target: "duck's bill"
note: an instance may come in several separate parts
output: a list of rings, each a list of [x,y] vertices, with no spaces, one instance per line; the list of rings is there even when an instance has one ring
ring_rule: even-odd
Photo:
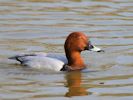
[[[88,49],[89,51],[102,52],[103,52],[105,51],[91,44],[91,42],[89,40]]]
[[[89,51],[102,52],[103,52],[105,51],[93,45],[92,44],[90,49],[89,47]]]

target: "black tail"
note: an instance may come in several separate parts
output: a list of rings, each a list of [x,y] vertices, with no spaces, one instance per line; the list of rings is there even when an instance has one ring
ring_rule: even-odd
[[[14,56],[12,57],[7,58],[9,59],[16,60],[20,62],[22,65],[23,61],[21,58],[21,56]]]
[[[31,56],[37,56],[34,54],[25,54],[23,55],[18,55],[11,57],[7,58],[9,59],[16,60],[20,62],[22,64],[23,64],[24,60],[25,62],[24,57]]]

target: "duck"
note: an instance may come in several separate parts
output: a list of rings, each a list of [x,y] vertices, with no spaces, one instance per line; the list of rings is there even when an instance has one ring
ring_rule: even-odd
[[[64,44],[64,48],[65,54],[55,53],[39,53],[25,54],[21,54],[10,57],[8,59],[15,60],[21,64],[22,66],[26,66],[32,68],[42,69],[54,71],[69,71],[82,70],[86,68],[86,66],[82,57],[81,56],[81,52],[86,50],[90,51],[103,52],[105,51],[91,44],[91,42],[88,36],[82,32],[73,32],[68,35]]]

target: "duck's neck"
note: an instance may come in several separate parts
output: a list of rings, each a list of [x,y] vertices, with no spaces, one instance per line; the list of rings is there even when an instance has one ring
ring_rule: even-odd
[[[68,66],[71,66],[72,69],[75,70],[83,69],[85,66],[84,62],[80,54],[80,52],[70,51],[72,52],[66,52],[66,56],[68,60]]]

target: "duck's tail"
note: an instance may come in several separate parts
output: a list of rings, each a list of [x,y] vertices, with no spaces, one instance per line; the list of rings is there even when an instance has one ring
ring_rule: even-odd
[[[18,61],[22,64],[24,63],[22,62],[24,62],[26,57],[29,56],[37,56],[34,54],[26,54],[22,55],[18,55],[7,58],[10,59]]]
[[[23,61],[21,58],[22,56],[17,55],[15,56],[7,58],[9,59],[16,60],[20,62],[22,65]]]

